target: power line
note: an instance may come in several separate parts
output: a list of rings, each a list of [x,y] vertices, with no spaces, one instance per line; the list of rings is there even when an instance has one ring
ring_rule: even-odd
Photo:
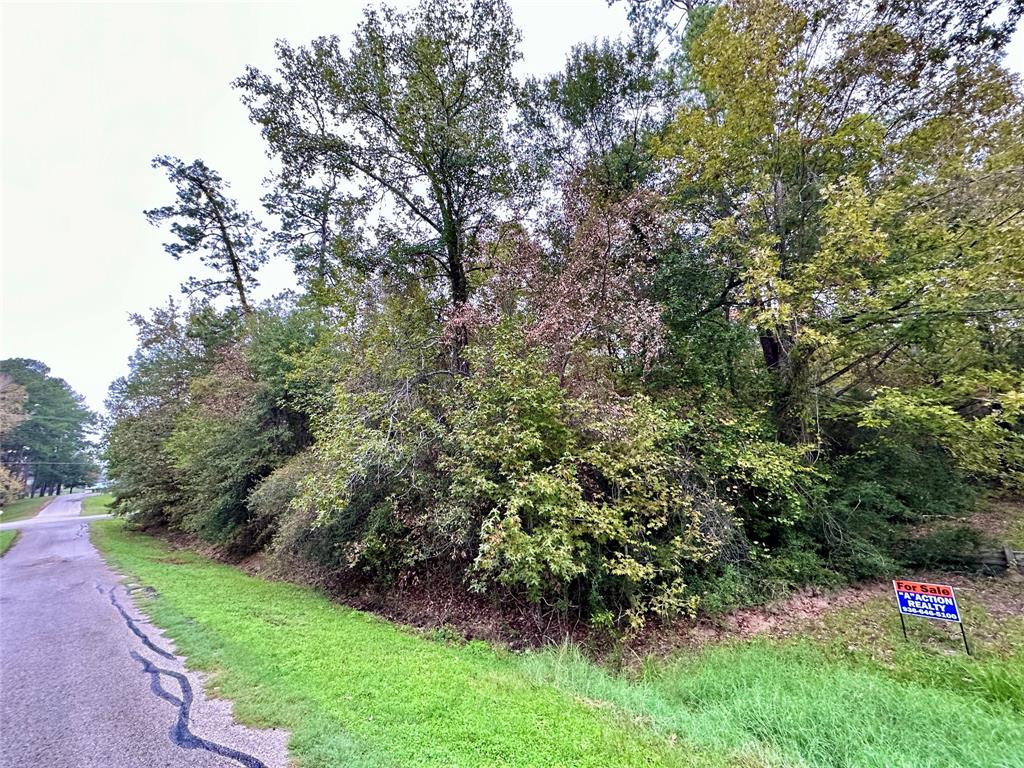
[[[4,465],[7,466],[52,466],[67,465],[90,466],[95,465],[96,462],[81,461],[77,462],[44,462],[29,460],[25,460],[23,461],[15,461]]]

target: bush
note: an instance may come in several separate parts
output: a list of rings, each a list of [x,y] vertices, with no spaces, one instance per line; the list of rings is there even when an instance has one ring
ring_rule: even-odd
[[[803,521],[820,496],[822,484],[827,478],[806,456],[807,447],[787,445],[776,440],[770,423],[760,414],[739,412],[706,406],[694,410],[688,421],[691,446],[700,451],[702,464],[716,483],[722,496],[734,507],[748,537],[755,543],[778,547],[789,540],[795,526]]]
[[[8,504],[14,501],[24,493],[25,489],[24,483],[5,468],[7,467],[0,466],[0,506]]]
[[[888,577],[898,569],[897,562],[902,559],[901,544],[906,527],[926,519],[954,518],[965,513],[973,504],[976,493],[942,450],[931,447],[920,448],[908,443],[902,446],[878,445],[860,449],[836,461],[833,471],[834,480],[827,495],[809,518],[805,528],[829,567],[853,579]]]
[[[915,567],[933,568],[957,564],[960,555],[968,555],[978,550],[983,542],[983,535],[977,530],[964,525],[943,526],[922,536],[904,539],[897,544],[897,551],[900,560],[907,565]]]
[[[709,616],[723,615],[743,606],[759,602],[759,598],[755,591],[756,583],[750,568],[728,565],[718,573],[692,585],[699,596],[699,613]]]
[[[301,453],[291,458],[287,463],[275,470],[266,477],[251,491],[246,500],[246,504],[249,514],[248,525],[254,532],[254,545],[262,549],[277,535],[283,520],[294,515],[290,510],[292,502],[298,494],[300,482],[311,470],[312,463],[309,453]]]
[[[536,603],[588,616],[596,625],[639,628],[647,616],[694,614],[700,598],[696,583],[714,593],[713,576],[730,567],[750,571],[752,532],[789,541],[816,494],[822,476],[802,459],[802,452],[767,439],[762,421],[707,409],[685,409],[671,401],[565,385],[544,352],[531,344],[515,322],[505,320],[478,336],[466,351],[470,373],[435,380],[384,360],[374,374],[341,382],[329,409],[314,420],[316,443],[310,455],[310,473],[299,485],[275,542],[327,566],[355,569],[382,581],[426,563],[451,569],[479,592],[508,590]],[[752,563],[771,590],[825,576],[813,552],[801,557],[795,548],[782,559]]]
[[[450,489],[438,512],[454,537],[468,542],[475,533],[477,554],[471,569],[474,587],[483,591],[492,583],[523,592],[534,602],[546,599],[582,609],[602,623],[641,625],[646,614],[670,616],[695,610],[697,597],[686,585],[689,578],[712,559],[718,544],[700,524],[705,514],[724,507],[707,489],[680,448],[686,425],[645,397],[617,398],[599,408],[592,401],[571,397],[553,374],[546,373],[544,355],[526,347],[516,331],[499,327],[492,345],[476,348],[469,359],[475,375],[466,381],[447,412],[451,429],[444,440],[441,467],[452,476]]]

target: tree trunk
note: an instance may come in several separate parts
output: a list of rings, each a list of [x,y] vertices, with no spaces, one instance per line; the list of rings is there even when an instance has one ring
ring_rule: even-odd
[[[248,302],[240,263],[234,247],[228,227],[218,205],[218,201],[212,190],[205,184],[198,180],[194,180],[209,202],[219,229],[232,274],[232,278],[239,300],[242,311],[247,316],[252,314],[252,309]]]
[[[454,224],[448,223],[445,227],[444,242],[446,251],[452,306],[459,307],[465,305],[469,297],[469,291],[461,244],[459,240],[459,234]]]
[[[468,303],[469,295],[469,288],[458,231],[452,223],[446,223],[444,238],[448,268],[451,299],[454,310],[459,311]],[[468,361],[465,360],[463,353],[469,341],[468,330],[464,326],[460,326],[457,331],[452,351],[456,368],[463,373],[469,373]]]
[[[775,330],[762,332],[759,337],[766,368],[775,375],[775,389],[773,411],[779,440],[790,446],[808,445],[814,442],[815,437],[807,420],[805,409],[809,395],[806,378],[806,369],[798,354],[794,354],[791,335],[788,339],[784,331]]]
[[[771,371],[778,371],[782,363],[782,346],[777,334],[769,332],[765,332],[760,335],[760,342],[764,358],[767,368]]]

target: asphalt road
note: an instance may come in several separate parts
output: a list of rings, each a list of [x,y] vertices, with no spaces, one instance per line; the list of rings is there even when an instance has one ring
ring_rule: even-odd
[[[186,672],[171,643],[139,614],[117,575],[108,568],[88,539],[88,525],[97,518],[78,518],[82,494],[55,499],[34,518],[2,526],[21,528],[21,536],[0,560],[0,766],[14,768],[107,768],[210,767],[280,768],[287,764],[285,731],[247,729],[234,723],[229,702],[205,699],[200,676]]]

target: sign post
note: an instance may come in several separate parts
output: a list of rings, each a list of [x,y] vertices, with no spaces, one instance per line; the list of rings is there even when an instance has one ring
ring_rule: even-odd
[[[907,636],[904,616],[913,616],[959,623],[966,652],[970,656],[971,652],[967,639],[965,629],[956,601],[954,589],[949,585],[934,584],[896,579],[893,584],[905,640]]]

